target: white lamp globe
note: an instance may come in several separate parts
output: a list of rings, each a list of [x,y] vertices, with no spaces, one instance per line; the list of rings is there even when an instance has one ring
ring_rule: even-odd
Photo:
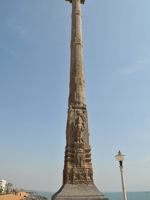
[[[124,161],[125,157],[125,156],[124,154],[123,156],[119,150],[118,155],[115,156],[118,162],[119,161],[120,163],[120,161]]]

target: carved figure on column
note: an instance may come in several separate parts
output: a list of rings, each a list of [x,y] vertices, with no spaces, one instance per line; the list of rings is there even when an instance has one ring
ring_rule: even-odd
[[[76,134],[76,141],[79,142],[83,142],[83,132],[85,129],[85,125],[81,117],[79,115],[78,117],[74,123],[75,123],[74,128],[74,130]]]

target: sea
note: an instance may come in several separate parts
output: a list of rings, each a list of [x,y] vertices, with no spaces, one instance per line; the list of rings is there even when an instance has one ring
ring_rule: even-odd
[[[126,193],[127,197],[127,200],[150,200],[150,191],[144,191],[142,192],[128,192]],[[104,192],[103,194],[109,198],[109,200],[123,200],[123,196],[121,192]],[[32,194],[37,195],[39,195],[45,197],[49,200],[51,200],[52,195],[56,192],[46,192],[40,191],[36,191]]]

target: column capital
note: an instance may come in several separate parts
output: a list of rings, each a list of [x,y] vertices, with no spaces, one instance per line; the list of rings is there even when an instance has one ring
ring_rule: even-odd
[[[85,0],[77,0],[75,1],[80,1],[82,5],[83,4],[85,3]],[[73,0],[67,0],[65,1],[69,1],[71,4]]]

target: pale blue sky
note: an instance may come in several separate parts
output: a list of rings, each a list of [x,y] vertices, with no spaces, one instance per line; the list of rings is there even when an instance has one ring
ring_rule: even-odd
[[[62,173],[64,161],[65,139],[65,133],[67,118],[67,109],[69,89],[70,48],[71,30],[71,4],[62,0],[0,0],[0,92],[1,96],[0,105],[0,162],[0,179],[5,179],[16,187],[39,190],[52,191],[57,191],[62,183]],[[124,172],[127,191],[135,191],[150,190],[150,77],[150,0],[86,0],[82,8],[83,37],[84,51],[85,89],[89,120],[90,142],[92,149],[92,159],[95,184],[102,192],[121,191],[121,179],[119,169],[119,164],[114,157],[120,149],[126,156],[124,163]]]

